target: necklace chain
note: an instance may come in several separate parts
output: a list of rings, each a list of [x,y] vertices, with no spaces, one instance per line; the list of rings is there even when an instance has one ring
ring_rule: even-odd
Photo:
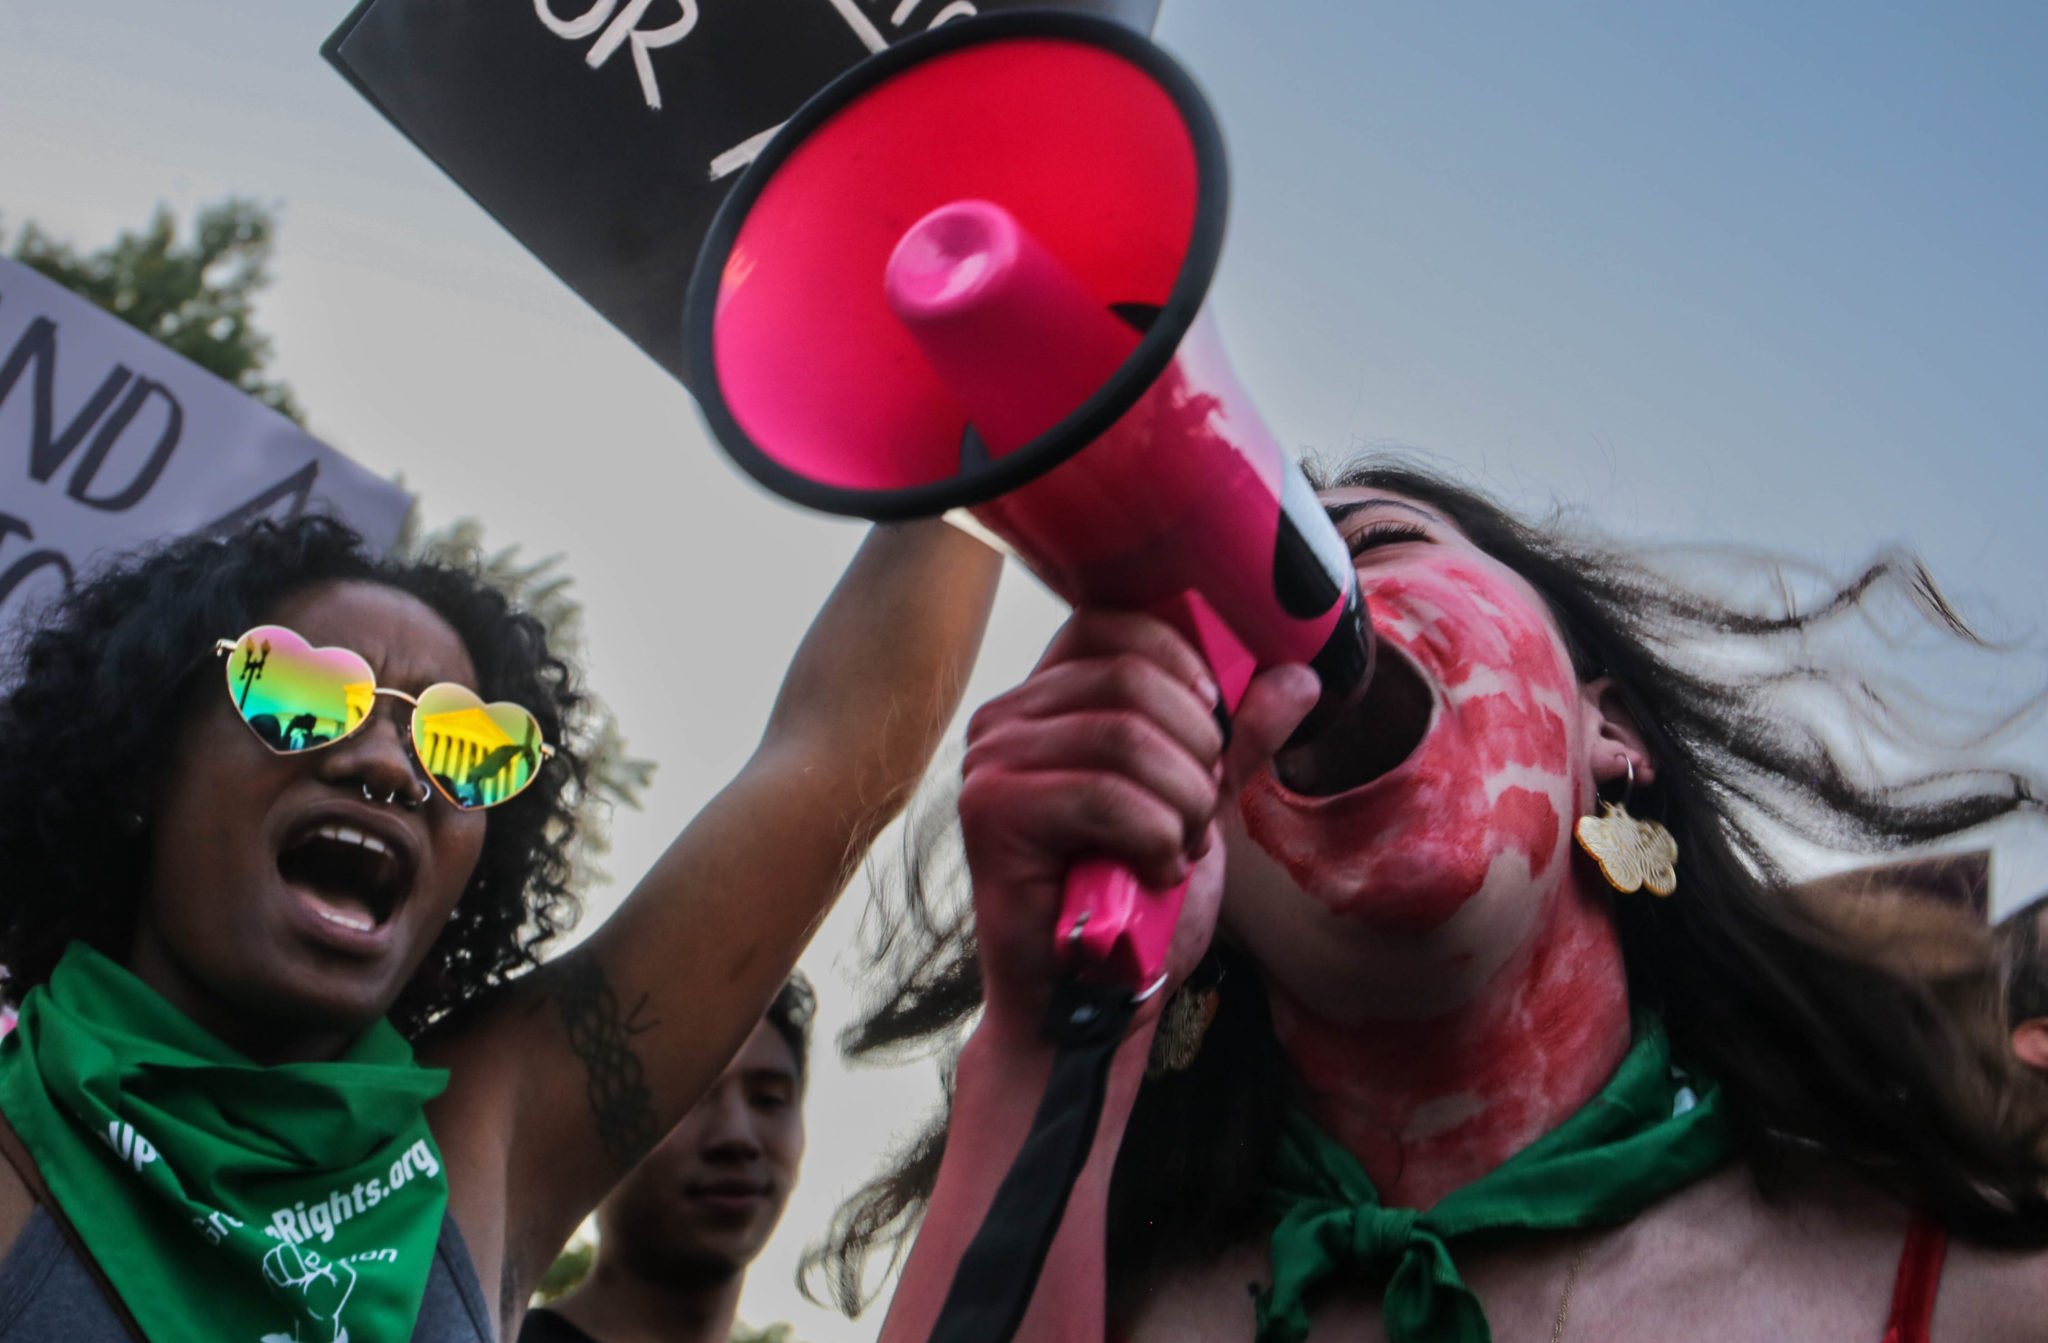
[[[1550,1337],[1550,1343],[1561,1343],[1568,1322],[1571,1299],[1590,1245],[1582,1244],[1570,1262],[1564,1287],[1560,1297]]]

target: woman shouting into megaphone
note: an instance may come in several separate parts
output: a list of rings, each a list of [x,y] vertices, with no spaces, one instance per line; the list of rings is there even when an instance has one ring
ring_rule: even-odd
[[[1226,750],[1198,659],[1173,631],[1138,616],[1080,613],[1023,686],[980,710],[971,729],[959,809],[974,897],[974,930],[910,956],[903,990],[860,1028],[859,1049],[934,1034],[984,1008],[960,1055],[949,1123],[844,1209],[822,1263],[850,1302],[867,1249],[922,1222],[882,1337],[904,1343],[928,1337],[960,1255],[1022,1140],[1050,1064],[1037,1019],[1057,969],[1049,935],[1059,876],[1076,855],[1108,851],[1162,886],[1194,873],[1164,1008],[1145,1007],[1112,1066],[1103,1119],[1017,1336],[1037,1340],[1479,1343],[1486,1339],[2031,1340],[2048,1317],[2048,1095],[2008,1059],[1996,1036],[1994,960],[1970,916],[1899,891],[1824,895],[1792,884],[1771,841],[1810,840],[1880,852],[1937,842],[2036,804],[2036,781],[1997,769],[1914,764],[1915,725],[1891,715],[1883,664],[1859,665],[1851,644],[1868,606],[1901,592],[1933,622],[1966,634],[1915,566],[1881,562],[1801,612],[1754,608],[1694,591],[1607,546],[1524,525],[1480,496],[1403,467],[1362,466],[1321,495],[1347,541],[1381,644],[1379,673],[1362,701],[1308,742],[1280,744],[1311,696],[1293,668],[1256,682]],[[947,928],[913,892],[917,927]]]

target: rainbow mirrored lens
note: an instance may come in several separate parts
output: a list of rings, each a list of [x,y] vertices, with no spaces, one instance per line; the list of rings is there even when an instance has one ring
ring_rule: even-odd
[[[526,708],[507,702],[486,704],[469,688],[446,682],[428,687],[417,700],[396,690],[378,690],[368,661],[347,648],[314,648],[298,633],[282,626],[261,626],[247,632],[230,647],[224,639],[228,691],[243,719],[270,749],[283,755],[314,750],[347,737],[366,721],[381,693],[412,705],[411,740],[415,755],[439,793],[461,810],[483,809],[511,799],[531,783],[551,749],[543,743],[538,722]]]
[[[485,703],[471,691],[449,682],[430,686],[419,699],[412,718],[412,738],[417,756],[437,789],[454,805],[465,810],[492,806],[514,796],[531,784],[544,755],[540,727],[530,711],[509,702]]]
[[[228,690],[242,718],[273,751],[291,753],[319,748],[346,736],[362,724],[374,706],[375,686],[370,667],[359,655],[341,648],[311,648],[301,636],[282,626],[261,626],[243,635],[227,658]]]

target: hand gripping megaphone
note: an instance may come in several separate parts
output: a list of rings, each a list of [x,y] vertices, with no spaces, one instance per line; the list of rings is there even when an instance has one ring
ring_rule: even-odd
[[[889,521],[967,507],[1068,602],[1158,612],[1176,623],[1208,656],[1229,713],[1258,666],[1305,661],[1324,681],[1315,719],[1357,693],[1371,674],[1373,644],[1347,551],[1301,474],[1256,417],[1202,308],[1222,245],[1228,190],[1220,130],[1190,77],[1143,36],[1111,22],[1062,11],[1015,11],[952,23],[872,57],[808,102],[749,168],[716,216],[690,285],[685,314],[690,380],[714,435],[745,470],[774,492],[821,510]],[[1161,977],[1180,892],[1146,892],[1119,864],[1083,861],[1070,876],[1058,934],[1073,974],[1142,991]]]

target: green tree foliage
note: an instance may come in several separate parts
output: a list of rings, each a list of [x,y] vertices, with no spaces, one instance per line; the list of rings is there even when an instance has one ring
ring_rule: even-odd
[[[786,1323],[769,1324],[756,1331],[743,1324],[735,1324],[729,1343],[797,1343],[792,1326]]]
[[[529,1306],[542,1306],[556,1301],[579,1285],[589,1274],[594,1264],[596,1243],[585,1235],[574,1237],[543,1275],[529,1302]]]
[[[180,240],[176,221],[168,206],[159,206],[148,226],[139,233],[123,232],[110,246],[85,254],[29,223],[19,232],[14,258],[49,277],[299,423],[304,417],[287,385],[262,377],[272,344],[252,323],[253,298],[270,282],[269,266],[275,222],[272,212],[255,202],[232,198],[200,209],[188,240]]]

